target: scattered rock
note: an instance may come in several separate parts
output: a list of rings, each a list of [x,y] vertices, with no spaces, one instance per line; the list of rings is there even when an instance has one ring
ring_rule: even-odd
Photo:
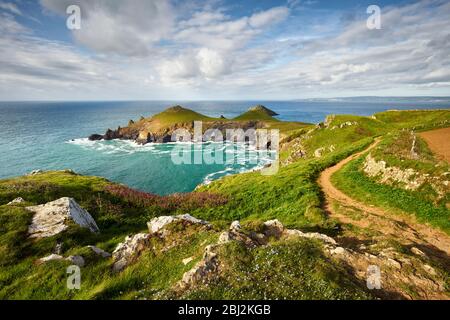
[[[154,218],[149,222],[147,223],[150,234],[157,234],[163,235],[163,232],[161,232],[167,225],[172,223],[173,222],[178,221],[182,221],[190,225],[197,224],[208,226],[210,226],[208,222],[195,218],[188,214],[183,214],[185,215],[171,216],[162,216]]]
[[[313,239],[317,239],[329,244],[334,245],[336,245],[336,241],[332,238],[326,235],[318,233],[303,233],[303,232],[299,230],[295,230],[287,229],[284,234],[287,236],[295,236],[300,237]]]
[[[17,197],[19,198],[16,198],[7,204],[9,206],[11,206],[25,202],[25,200],[21,197]]]
[[[112,254],[112,256],[115,262],[113,266],[113,271],[120,271],[130,264],[148,247],[150,238],[150,234],[140,233],[135,235],[126,237],[124,242],[120,243],[116,248]]]
[[[104,137],[103,135],[97,134],[93,134],[91,135],[87,138],[91,141],[98,141],[103,139]]]
[[[316,158],[320,158],[321,157],[324,150],[324,148],[322,147],[320,148],[319,148],[314,151],[314,155]]]
[[[215,252],[216,246],[210,245],[205,248],[205,252],[202,260],[197,263],[192,269],[186,272],[183,276],[181,281],[177,285],[180,289],[184,290],[194,286],[208,282],[212,276],[218,272],[219,264],[216,251]]]
[[[422,251],[419,249],[415,247],[412,247],[411,250],[412,253],[417,255],[419,256],[426,257],[426,254]]]
[[[66,260],[73,264],[74,265],[78,265],[76,266],[83,267],[85,265],[85,261],[83,257],[81,256],[70,256],[65,259]]]
[[[279,220],[275,219],[273,220],[267,221],[264,223],[265,231],[264,229],[264,234],[269,237],[274,236],[272,237],[280,238],[284,231],[284,227],[282,223]]]
[[[39,169],[31,171],[28,175],[32,175],[31,176],[43,173],[43,171]]]
[[[230,226],[230,230],[239,231],[241,228],[240,222],[238,221],[233,221]]]
[[[437,274],[434,268],[427,264],[424,264],[423,267],[424,270],[430,274],[434,276]]]
[[[188,257],[190,258],[186,258],[182,260],[182,262],[185,266],[186,265],[192,261],[193,259],[193,257]]]
[[[401,269],[401,264],[397,260],[390,258],[389,258],[386,260],[387,264],[388,264],[393,267],[397,269]]]
[[[438,195],[439,199],[443,197],[448,193],[448,187],[440,176],[431,176],[428,174],[423,174],[411,168],[404,169],[393,166],[388,166],[386,162],[382,160],[378,161],[369,154],[366,158],[364,164],[364,171],[367,176],[372,177],[376,177],[380,183],[389,184],[393,184],[398,183],[402,184],[403,188],[407,190],[416,190],[426,183],[430,185]]]
[[[32,219],[32,224],[28,227],[28,232],[31,238],[39,238],[50,237],[60,233],[68,228],[67,222],[71,220],[80,226],[88,229],[92,232],[98,232],[99,229],[95,221],[89,213],[78,205],[74,199],[66,197],[41,205],[27,207],[26,209],[35,213]]]
[[[341,255],[345,254],[346,252],[347,251],[343,248],[341,247],[337,247],[332,250],[331,251],[332,254]]]
[[[38,259],[37,262],[39,264],[46,263],[52,261],[65,260],[69,262],[74,265],[76,265],[80,267],[82,267],[85,265],[85,261],[83,257],[81,256],[70,256],[66,258],[58,254],[51,254],[51,255]]]
[[[90,248],[90,249],[95,253],[98,255],[104,257],[102,258],[107,258],[111,257],[111,254],[95,246],[90,245],[86,247]]]
[[[49,262],[49,261],[62,260],[64,259],[63,256],[55,254],[51,254],[51,255],[38,259],[37,261],[39,264]]]

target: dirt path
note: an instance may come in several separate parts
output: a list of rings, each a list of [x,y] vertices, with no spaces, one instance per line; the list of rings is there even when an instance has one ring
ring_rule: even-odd
[[[431,150],[441,158],[450,163],[450,126],[449,128],[445,128],[419,133],[420,137],[424,139],[428,145]]]
[[[450,254],[450,236],[442,232],[424,224],[418,223],[414,217],[406,215],[392,214],[383,209],[365,204],[355,200],[345,194],[334,186],[330,180],[331,176],[349,162],[359,157],[377,146],[381,139],[377,138],[375,142],[366,149],[358,153],[354,154],[322,172],[318,180],[320,186],[325,195],[325,209],[330,216],[338,219],[343,223],[350,223],[362,228],[371,228],[378,232],[401,241],[428,248],[428,251],[437,257],[441,257],[444,261],[448,261]],[[363,219],[355,219],[348,215],[340,213],[333,209],[332,201],[335,201],[344,207],[351,208],[356,208],[362,212]]]

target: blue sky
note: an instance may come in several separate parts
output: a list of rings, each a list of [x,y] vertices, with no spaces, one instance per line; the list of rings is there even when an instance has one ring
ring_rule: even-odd
[[[123,0],[0,0],[0,100],[121,100],[160,99],[201,100],[290,99],[371,95],[386,96],[450,96],[450,2],[445,0],[401,1],[354,1],[288,0],[284,1],[252,0],[241,1]],[[66,8],[73,3],[81,7],[81,30],[69,30],[66,26]],[[381,9],[381,30],[369,30],[366,24],[369,14],[365,11],[369,5],[378,5]]]

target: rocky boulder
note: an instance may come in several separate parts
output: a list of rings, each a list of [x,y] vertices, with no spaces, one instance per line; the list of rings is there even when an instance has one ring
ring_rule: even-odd
[[[198,219],[188,214],[172,216],[162,216],[154,218],[147,223],[150,234],[154,234],[162,236],[165,234],[164,230],[166,226],[172,223],[177,222],[181,222],[186,225],[201,225],[205,226],[209,228],[210,226],[208,222],[203,220]]]
[[[72,221],[82,227],[87,228],[92,232],[98,232],[99,229],[95,221],[89,213],[78,205],[74,199],[66,197],[41,205],[26,207],[27,210],[34,212],[31,225],[29,226],[28,231],[30,238],[41,238],[50,237],[60,233],[68,228],[68,222]]]
[[[40,264],[46,263],[52,261],[57,261],[64,260],[69,262],[74,265],[81,267],[85,266],[85,261],[83,257],[81,256],[70,256],[66,258],[60,255],[56,254],[51,254],[51,255],[41,258],[37,260],[37,263]]]
[[[23,198],[19,197],[17,198],[16,198],[7,204],[9,206],[11,206],[19,204],[25,202],[25,200]]]
[[[89,245],[90,246],[86,246],[90,249],[96,254],[104,258],[107,258],[111,257],[111,254],[95,246]]]
[[[140,233],[135,235],[126,237],[124,242],[120,243],[113,252],[112,256],[114,260],[113,271],[120,271],[133,262],[137,259],[144,250],[148,248],[150,241],[151,235],[143,233]]]

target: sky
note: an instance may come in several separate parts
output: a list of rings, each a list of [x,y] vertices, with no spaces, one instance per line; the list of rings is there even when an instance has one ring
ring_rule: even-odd
[[[341,1],[319,0],[247,0],[243,1],[209,0],[0,0],[0,101],[21,100],[280,100],[358,96],[450,96],[450,0],[429,0],[415,1],[401,0]],[[65,12],[69,5],[79,5],[81,14],[80,29],[70,30],[65,23],[70,16]],[[381,29],[369,29],[366,24],[371,15],[367,10],[369,4],[380,7]]]

